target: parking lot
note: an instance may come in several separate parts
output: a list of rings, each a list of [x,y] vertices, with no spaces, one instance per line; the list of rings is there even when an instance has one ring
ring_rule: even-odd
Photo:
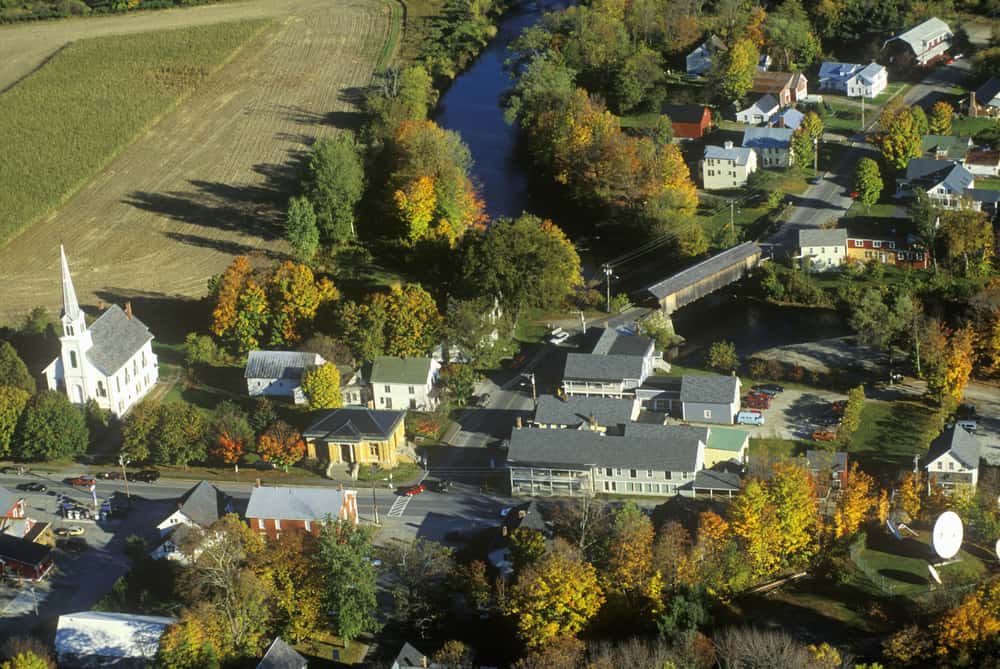
[[[770,408],[762,410],[766,422],[761,426],[744,425],[738,426],[750,432],[751,437],[765,437],[787,439],[810,439],[815,430],[826,428],[822,423],[822,418],[829,414],[832,403],[839,400],[846,400],[846,394],[817,389],[786,388],[772,399]]]

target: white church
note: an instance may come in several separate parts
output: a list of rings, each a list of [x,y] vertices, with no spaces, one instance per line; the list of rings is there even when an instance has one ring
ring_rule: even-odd
[[[147,327],[132,315],[130,303],[124,310],[116,305],[107,308],[88,328],[83,311],[79,308],[64,249],[60,246],[63,306],[61,320],[63,331],[60,356],[45,368],[44,373],[49,389],[65,392],[73,403],[82,404],[90,399],[120,418],[136,403],[142,399],[157,382],[158,374],[157,357],[153,354],[151,346],[153,336]]]

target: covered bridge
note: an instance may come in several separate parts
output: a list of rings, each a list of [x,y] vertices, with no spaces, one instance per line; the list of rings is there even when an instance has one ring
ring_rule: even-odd
[[[668,316],[680,308],[740,279],[759,264],[762,252],[761,247],[754,242],[745,242],[720,253],[655,284],[646,288],[658,301],[663,312]]]

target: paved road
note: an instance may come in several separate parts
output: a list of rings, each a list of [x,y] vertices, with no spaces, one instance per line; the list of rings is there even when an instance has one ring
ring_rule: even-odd
[[[950,93],[950,89],[960,84],[970,75],[971,63],[969,59],[956,60],[952,65],[942,65],[929,72],[925,78],[906,92],[903,98],[905,105],[909,107],[918,104],[927,110],[939,98]]]

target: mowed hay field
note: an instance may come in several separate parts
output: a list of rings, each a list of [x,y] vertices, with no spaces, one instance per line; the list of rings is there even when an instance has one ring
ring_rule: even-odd
[[[77,42],[60,51],[41,69],[0,96],[0,137],[5,137],[0,173],[0,243],[6,242],[39,216],[54,209],[120,151],[207,78],[268,24],[265,20],[215,24],[154,33],[100,37]]]
[[[154,31],[159,17],[184,15],[190,22],[207,16],[206,25],[235,20],[249,7],[272,21],[216,72],[209,74],[185,100],[123,150],[58,209],[31,225],[0,249],[0,321],[12,322],[38,304],[57,312],[60,302],[58,242],[65,244],[81,301],[89,304],[126,298],[182,298],[203,296],[208,278],[224,269],[234,255],[244,253],[277,256],[285,249],[281,237],[281,217],[301,158],[315,138],[359,123],[355,103],[394,34],[391,5],[381,0],[283,0],[279,2],[251,0],[226,6],[227,13],[179,10],[121,17],[130,32],[138,32],[134,19],[141,18]],[[112,34],[117,24],[103,17],[93,24]],[[67,31],[78,33],[88,20],[65,22]],[[0,58],[4,57],[6,30],[0,30]],[[8,92],[44,72],[44,66]],[[58,49],[58,34],[47,33]]]

